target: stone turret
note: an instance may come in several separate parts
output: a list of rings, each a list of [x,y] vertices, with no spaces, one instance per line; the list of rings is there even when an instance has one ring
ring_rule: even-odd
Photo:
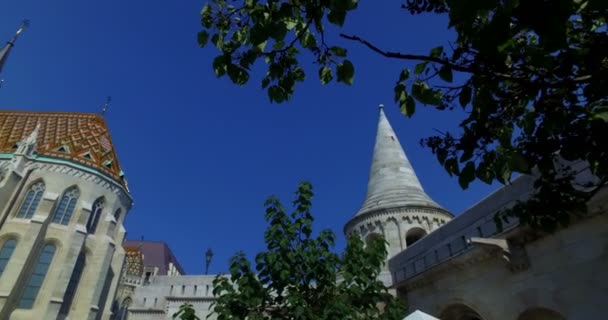
[[[367,190],[366,199],[361,207],[345,226],[344,230],[347,235],[357,233],[366,241],[372,237],[382,235],[388,241],[388,259],[402,251],[422,237],[449,221],[454,216],[436,203],[425,193],[419,180],[381,106],[379,112],[378,126]],[[390,275],[387,269],[381,277],[386,284],[390,284]]]

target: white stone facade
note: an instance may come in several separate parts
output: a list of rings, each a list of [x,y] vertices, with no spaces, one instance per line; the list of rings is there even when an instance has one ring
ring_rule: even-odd
[[[211,304],[214,300],[213,293],[213,283],[214,275],[198,275],[194,276],[152,276],[147,283],[143,283],[140,278],[124,281],[125,285],[128,281],[133,284],[132,288],[119,294],[120,304],[122,308],[118,313],[117,320],[161,320],[172,319],[172,315],[177,312],[182,304],[187,303],[192,304],[196,311],[197,316],[202,319],[215,319],[214,314],[209,318],[206,317],[211,313],[210,308]]]
[[[4,261],[4,269],[0,275],[0,319],[89,319],[109,319],[113,316],[111,310],[124,259],[124,251],[121,245],[125,236],[123,222],[132,204],[130,196],[126,189],[114,180],[94,170],[66,160],[59,160],[35,155],[33,150],[19,150],[13,154],[0,154],[0,231],[0,251],[9,240],[16,244],[12,252]],[[26,199],[31,186],[37,183],[44,186],[40,199],[26,216],[20,216],[24,205],[33,202]],[[59,212],[69,212],[70,208],[61,208],[63,197],[67,190],[76,190],[77,198],[68,204],[74,207],[70,216],[65,216],[62,223],[57,223],[55,215]],[[25,306],[24,297],[33,296],[33,304]],[[99,210],[93,210],[95,202],[104,204]],[[47,247],[53,253],[42,258]],[[84,256],[79,264],[80,268],[75,268],[80,255]],[[98,215],[99,219],[90,219],[92,215]],[[80,276],[72,276],[78,269]],[[74,290],[68,290],[70,281]],[[47,258],[49,263],[40,263]],[[40,269],[44,265],[47,270]]]
[[[604,188],[588,205],[590,212],[589,216],[573,220],[572,225],[553,234],[543,234],[518,225],[517,220],[512,220],[499,231],[493,218],[497,211],[529,196],[534,178],[524,175],[510,185],[500,189],[460,215],[444,226],[416,243],[410,248],[391,259],[390,268],[395,288],[412,309],[419,309],[445,320],[554,320],[603,319],[608,309],[605,303],[608,299],[608,235],[608,188]]]

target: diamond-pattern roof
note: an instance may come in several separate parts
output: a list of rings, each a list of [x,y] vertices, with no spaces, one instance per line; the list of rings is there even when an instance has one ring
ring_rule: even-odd
[[[40,125],[37,140],[37,154],[57,158],[69,160],[91,167],[108,175],[125,185],[121,170],[114,147],[112,143],[108,128],[104,120],[100,115],[91,113],[41,112],[7,111],[0,111],[0,153],[14,153],[17,143],[31,134],[38,124]]]

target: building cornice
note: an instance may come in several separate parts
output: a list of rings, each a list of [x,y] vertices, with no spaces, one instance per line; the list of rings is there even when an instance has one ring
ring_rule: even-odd
[[[402,206],[404,207],[399,207],[387,209],[381,209],[372,211],[359,215],[354,216],[344,227],[343,233],[347,235],[347,231],[352,229],[357,225],[363,222],[367,221],[382,220],[388,217],[403,216],[410,216],[414,214],[422,214],[437,215],[437,214],[445,216],[445,222],[453,218],[452,214],[446,210],[431,207],[419,206]],[[429,220],[428,216],[423,216],[420,220]],[[435,218],[435,220],[440,220],[439,218]]]
[[[81,165],[68,160],[59,159],[45,156],[36,155],[32,157],[25,157],[28,161],[25,165],[26,168],[49,172],[66,174],[72,176],[97,184],[109,190],[130,206],[133,204],[133,200],[128,190],[120,183],[113,178],[101,172],[90,167]],[[5,160],[9,161],[14,158],[14,154],[0,153],[0,161]]]

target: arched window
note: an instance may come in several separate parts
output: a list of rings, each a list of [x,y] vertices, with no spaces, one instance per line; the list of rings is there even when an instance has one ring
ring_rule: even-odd
[[[64,295],[63,302],[59,311],[58,319],[65,319],[69,313],[81,278],[86,264],[86,254],[83,252],[81,252],[78,257],[73,270],[66,290]]]
[[[32,308],[38,293],[42,285],[53,258],[56,249],[53,244],[46,244],[39,256],[27,282],[19,303],[19,308],[28,309]]]
[[[56,223],[66,225],[68,224],[73,214],[79,195],[79,191],[77,187],[72,187],[64,192],[61,198],[60,202],[55,211],[53,217],[53,222]]]
[[[470,307],[466,305],[462,304],[453,304],[444,309],[439,318],[443,320],[484,320],[479,313],[478,313]]]
[[[120,308],[118,315],[118,320],[127,320],[128,318],[128,314],[129,308],[131,304],[131,300],[132,299],[128,298],[124,300]]]
[[[0,276],[2,276],[2,274],[8,263],[13,252],[16,247],[17,243],[17,241],[13,239],[9,239],[3,243],[1,248],[0,249]]]
[[[86,226],[89,233],[94,233],[98,224],[101,215],[105,204],[105,202],[104,198],[98,198],[93,204],[91,212]]]
[[[409,229],[406,234],[406,246],[408,247],[422,238],[427,234],[425,230],[421,228],[417,227],[416,227]]]
[[[118,222],[122,213],[122,211],[120,208],[116,210],[114,214],[115,221]]]
[[[41,181],[40,181],[33,184],[28,191],[22,204],[20,209],[17,214],[17,218],[31,219],[35,212],[39,204],[45,189],[45,184]]]

